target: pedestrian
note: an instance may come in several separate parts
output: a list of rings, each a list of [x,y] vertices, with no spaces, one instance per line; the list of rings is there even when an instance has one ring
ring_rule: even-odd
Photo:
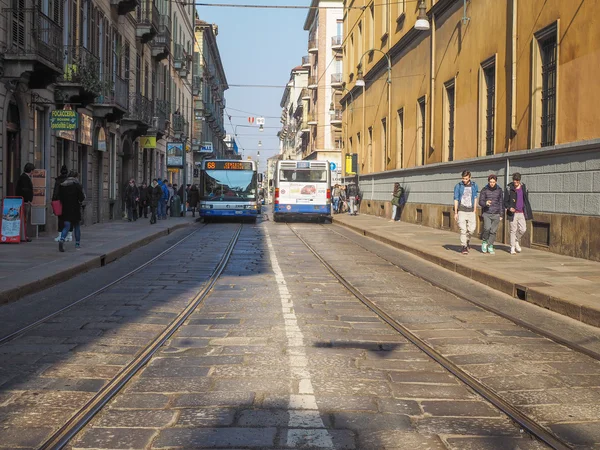
[[[71,171],[68,175],[67,179],[60,185],[59,192],[59,199],[62,204],[62,216],[64,225],[59,242],[59,251],[64,252],[64,245],[67,234],[72,225],[74,231],[75,239],[75,248],[80,250],[80,245],[81,233],[80,229],[81,215],[81,208],[82,204],[85,199],[85,195],[82,187],[79,181],[77,172]]]
[[[63,165],[60,170],[60,176],[56,177],[52,196],[52,201],[56,201],[59,200],[59,190],[61,183],[67,179],[69,171],[65,165]],[[56,238],[55,237],[55,242],[60,241],[61,236],[64,225],[64,221],[61,215],[57,217],[58,222],[57,225],[58,234]],[[65,240],[67,242],[72,241],[73,228],[71,227],[69,231]]]
[[[457,184],[454,189],[454,218],[457,222],[460,230],[460,239],[462,248],[461,253],[465,255],[469,253],[470,239],[476,229],[476,216],[475,209],[479,192],[477,183],[471,180],[471,173],[467,170],[462,171],[462,181]]]
[[[497,184],[497,177],[494,173],[488,176],[488,183],[481,191],[479,199],[479,204],[482,210],[483,223],[482,244],[481,249],[483,253],[495,254],[494,243],[499,225],[502,218],[504,202],[503,199],[503,190]]]
[[[193,184],[190,189],[189,194],[189,205],[192,210],[193,216],[194,218],[195,216],[196,208],[197,208],[199,201],[200,193],[198,187],[194,184]]]
[[[360,193],[358,185],[353,181],[349,181],[351,182],[347,185],[346,192],[346,196],[348,200],[349,204],[349,215],[357,215],[357,206],[360,201]]]
[[[157,220],[157,211],[159,207],[163,194],[162,188],[157,179],[153,179],[151,185],[148,189],[147,197],[148,201],[151,211],[151,215],[150,224],[155,224]]]
[[[402,205],[404,190],[397,181],[394,184],[392,196],[392,212],[391,221],[397,221],[398,212],[400,211],[400,206]]]
[[[513,182],[508,185],[504,197],[504,206],[507,210],[507,217],[509,222],[511,254],[521,253],[520,240],[526,230],[527,226],[526,221],[533,219],[533,214],[528,197],[528,192],[525,184],[521,182],[521,174],[517,172],[512,175]]]
[[[173,192],[171,182],[170,184],[166,178],[163,182],[163,192],[166,191],[166,198],[164,199],[165,203],[165,209],[164,207],[165,214],[163,218],[166,219],[168,218],[170,211],[170,205],[173,194]]]
[[[16,184],[16,188],[15,192],[16,196],[23,198],[23,203],[24,219],[21,223],[20,238],[21,242],[31,242],[31,239],[27,237],[26,230],[27,226],[30,222],[31,208],[31,204],[33,200],[33,184],[31,178],[34,167],[33,163],[27,163],[24,168],[24,172],[20,176]]]
[[[165,220],[167,217],[167,202],[169,198],[169,194],[167,186],[168,181],[166,179],[159,183],[163,194],[160,200],[159,205],[159,209],[158,218]]]
[[[130,179],[127,187],[125,190],[125,199],[127,211],[127,217],[128,221],[137,221],[137,203],[139,200],[139,191],[135,183],[135,179]]]
[[[143,213],[144,218],[147,218],[148,206],[148,188],[145,181],[144,181],[139,189],[138,212],[138,217],[141,219]]]
[[[337,183],[336,185],[335,183],[332,195],[333,205],[333,211],[335,215],[339,212],[340,196],[340,187]]]

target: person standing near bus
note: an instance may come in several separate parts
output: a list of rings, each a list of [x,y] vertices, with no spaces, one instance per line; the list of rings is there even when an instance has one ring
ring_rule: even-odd
[[[349,215],[357,215],[357,205],[359,198],[360,193],[357,185],[353,180],[347,185],[346,192],[347,197],[349,204]]]

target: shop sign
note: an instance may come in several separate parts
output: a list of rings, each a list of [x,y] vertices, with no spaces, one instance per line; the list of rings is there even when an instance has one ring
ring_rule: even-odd
[[[81,114],[80,138],[79,142],[84,145],[92,147],[93,143],[92,136],[93,122],[93,118],[90,116],[85,114]]]
[[[56,132],[56,137],[71,141],[76,142],[76,131],[74,130],[70,131],[58,130]]]
[[[213,151],[213,146],[212,142],[204,142],[200,147],[200,153],[212,153]]]
[[[179,173],[179,170],[181,169],[169,167],[167,169],[168,173]]]
[[[155,149],[156,147],[156,136],[142,136],[138,139],[140,139],[140,148]]]
[[[34,169],[32,172],[31,178],[33,186],[33,197],[32,206],[46,206],[46,169]]]
[[[76,111],[68,110],[53,110],[51,112],[50,121],[51,129],[55,130],[72,131],[76,130],[78,127],[78,114]]]
[[[184,168],[184,150],[182,142],[169,142],[166,147],[167,157],[167,168]]]
[[[105,128],[99,128],[98,130],[96,146],[95,150],[99,151],[104,152],[107,150],[106,136],[104,129]]]
[[[23,197],[7,197],[2,200],[2,214],[0,222],[0,243],[20,243],[20,237],[21,223],[23,219]]]

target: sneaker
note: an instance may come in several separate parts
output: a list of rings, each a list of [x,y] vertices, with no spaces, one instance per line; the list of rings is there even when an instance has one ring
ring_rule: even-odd
[[[481,246],[481,250],[483,254],[484,253],[488,252],[488,245],[487,241],[483,241]]]
[[[495,253],[495,250],[493,245],[488,245],[487,250],[488,253],[492,255],[496,254]]]
[[[76,243],[75,245],[75,249],[78,250],[82,249],[81,248],[80,243]]]
[[[64,252],[65,251],[64,248],[64,242],[66,241],[60,240],[59,243],[59,250],[60,252]]]
[[[72,232],[68,232],[68,233],[65,240],[67,242],[71,242],[73,240],[73,236]]]
[[[58,235],[55,239],[54,238],[55,242],[58,242],[62,239],[61,238],[62,233],[58,233]]]
[[[521,253],[522,250],[520,245],[519,242],[516,242],[515,245],[515,249],[517,253]]]
[[[517,253],[515,247],[511,247],[510,252],[510,254],[515,254]]]
[[[469,247],[462,247],[462,251],[460,252],[464,255],[467,255],[469,253],[468,248]]]

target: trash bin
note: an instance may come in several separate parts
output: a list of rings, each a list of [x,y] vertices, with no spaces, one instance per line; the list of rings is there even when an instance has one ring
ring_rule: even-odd
[[[181,214],[181,201],[179,196],[177,195],[176,195],[172,198],[170,206],[170,216],[173,217],[179,217]]]

